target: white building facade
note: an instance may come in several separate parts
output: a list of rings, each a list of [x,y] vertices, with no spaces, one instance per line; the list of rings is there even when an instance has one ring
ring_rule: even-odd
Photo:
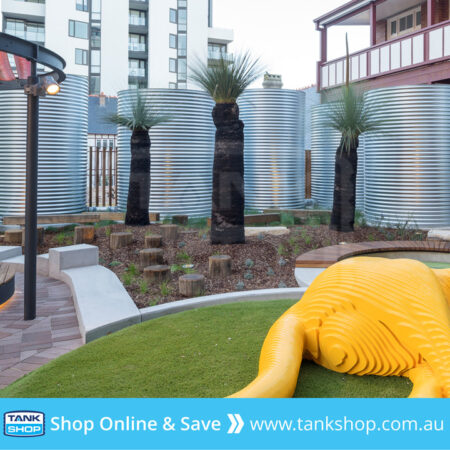
[[[212,63],[223,54],[228,54],[228,46],[233,40],[232,30],[214,28],[212,21],[213,0],[0,0],[1,12],[0,23],[2,31],[28,40],[40,43],[64,57],[67,63],[66,73],[89,76],[91,94],[115,95],[119,90],[130,88],[171,88],[176,89],[197,88],[189,82],[189,69],[198,60]]]

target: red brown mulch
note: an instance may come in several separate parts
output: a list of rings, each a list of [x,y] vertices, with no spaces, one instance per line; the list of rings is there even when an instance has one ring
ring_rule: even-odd
[[[179,266],[188,263],[193,264],[195,272],[203,274],[206,278],[205,295],[244,290],[298,286],[294,276],[295,260],[298,255],[316,248],[337,244],[344,241],[348,243],[383,240],[426,240],[426,233],[418,230],[385,229],[368,227],[356,228],[354,233],[341,233],[330,231],[327,225],[310,226],[304,225],[297,225],[290,228],[290,235],[286,236],[261,235],[257,237],[248,238],[246,245],[211,245],[206,230],[186,229],[180,232],[177,243],[165,243],[163,247],[165,263],[173,268],[169,282],[165,285],[146,285],[139,267],[139,251],[145,248],[144,239],[146,234],[159,234],[159,225],[151,225],[147,227],[130,227],[118,224],[97,228],[95,245],[100,247],[100,263],[116,273],[139,308],[179,300],[183,298],[178,292],[178,277],[184,273]],[[208,257],[217,254],[224,254],[232,257],[232,275],[226,279],[210,279],[208,275]],[[72,244],[73,232],[46,232],[45,243],[39,249],[40,253],[48,252],[48,248]],[[131,231],[134,236],[133,245],[116,250],[109,249],[109,233],[120,231]]]

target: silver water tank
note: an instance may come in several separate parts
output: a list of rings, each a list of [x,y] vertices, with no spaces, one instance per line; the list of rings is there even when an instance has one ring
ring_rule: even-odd
[[[215,127],[211,115],[214,104],[206,92],[191,90],[147,89],[140,91],[153,110],[169,115],[170,120],[153,128],[150,132],[151,144],[151,186],[150,211],[159,213],[163,216],[170,216],[178,214],[185,214],[191,217],[209,217],[211,212],[212,178],[212,171],[214,152]],[[118,205],[121,210],[125,210],[127,202],[130,164],[130,145],[131,131],[119,126],[118,141],[119,148],[118,159]],[[136,90],[120,91],[118,97],[118,110],[120,114],[129,114],[131,105],[136,97]]]
[[[408,224],[426,228],[450,225],[450,86],[434,84],[377,89],[366,93],[366,101],[379,121],[379,131],[367,133],[365,151],[366,193],[365,212],[367,220],[373,224]]]
[[[304,207],[305,181],[304,137],[304,117],[305,95],[302,91],[275,89],[250,89],[239,98],[240,118],[244,122],[245,148],[245,192],[247,209],[279,208],[292,209]]]
[[[336,152],[341,140],[341,134],[336,130],[330,127],[328,123],[328,118],[330,107],[328,104],[323,104],[312,107],[311,118],[311,194],[313,199],[316,200],[319,206],[324,209],[331,209],[333,204],[334,181],[335,169],[335,160]],[[356,190],[356,209],[362,212],[364,209],[364,158],[365,138],[363,134],[359,139],[358,156],[357,185]]]
[[[84,211],[86,207],[87,135],[88,121],[88,81],[86,77],[69,75],[62,84],[60,93],[56,96],[49,96],[40,99],[38,189],[38,214],[54,214],[77,213]],[[21,89],[12,91],[0,91],[0,217],[11,215],[25,215],[25,180],[27,124],[27,97]]]

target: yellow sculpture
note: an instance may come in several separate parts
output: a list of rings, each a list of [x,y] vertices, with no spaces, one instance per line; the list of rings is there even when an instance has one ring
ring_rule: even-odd
[[[302,358],[308,358],[322,366],[337,372],[360,375],[405,376],[412,381],[414,387],[409,397],[450,397],[450,270],[433,270],[417,260],[359,257],[342,261],[328,268],[318,276],[307,290],[302,299],[281,316],[271,328],[262,347],[257,378],[246,387],[230,397],[291,397],[295,391]]]

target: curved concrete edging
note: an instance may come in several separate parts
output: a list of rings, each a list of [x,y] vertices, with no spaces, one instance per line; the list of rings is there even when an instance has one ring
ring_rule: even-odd
[[[211,306],[240,302],[263,301],[281,300],[288,299],[299,300],[307,289],[305,288],[286,288],[282,289],[278,288],[276,289],[267,289],[247,291],[243,291],[213,295],[181,300],[151,307],[144,308],[140,310],[141,314],[142,322],[168,315],[184,311]]]

